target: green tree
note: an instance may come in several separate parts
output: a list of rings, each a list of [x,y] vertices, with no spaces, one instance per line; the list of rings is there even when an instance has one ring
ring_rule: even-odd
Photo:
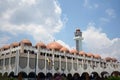
[[[105,80],[120,80],[120,77],[110,76],[112,77],[110,77]]]

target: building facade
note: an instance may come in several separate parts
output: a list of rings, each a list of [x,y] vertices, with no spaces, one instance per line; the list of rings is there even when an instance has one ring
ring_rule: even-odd
[[[94,72],[98,73],[99,76],[103,76],[105,74],[110,75],[114,75],[115,72],[120,72],[120,63],[115,58],[107,57],[104,59],[99,55],[97,54],[87,53],[83,51],[78,51],[75,49],[70,50],[65,47],[57,42],[55,41],[52,42],[46,45],[42,42],[38,42],[34,47],[32,44],[29,39],[24,39],[19,42],[14,42],[11,44],[10,45],[6,45],[0,48],[0,72],[3,75],[7,73],[10,76],[17,76],[20,74],[24,74],[24,77],[35,77],[32,75],[38,75],[36,76],[45,75],[53,75],[56,73],[63,73],[67,75],[69,74],[74,75],[75,73],[79,73],[77,74],[81,75],[85,73],[86,73],[90,75]]]

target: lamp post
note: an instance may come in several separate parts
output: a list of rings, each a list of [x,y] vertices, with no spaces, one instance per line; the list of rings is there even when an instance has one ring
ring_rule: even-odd
[[[36,68],[37,56],[37,51],[35,51],[35,80],[36,80]]]

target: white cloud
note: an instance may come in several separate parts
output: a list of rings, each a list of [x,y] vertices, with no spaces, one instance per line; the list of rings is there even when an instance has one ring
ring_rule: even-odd
[[[88,0],[84,0],[84,7],[87,7],[88,5]]]
[[[8,41],[8,40],[11,38],[5,35],[1,35],[0,38],[0,47],[4,45],[9,44]]]
[[[64,22],[61,19],[61,15],[62,11],[58,2],[56,1],[58,0],[28,0],[30,1],[24,0],[13,0],[11,1],[5,0],[1,2],[0,3],[1,7],[2,6],[0,9],[0,32],[3,32],[0,35],[5,34],[6,32],[13,35],[13,36],[23,34],[23,35],[26,34],[32,36],[33,39],[37,41],[47,41],[52,40],[54,39],[53,35],[58,32],[60,31],[63,26]]]
[[[102,25],[103,24],[110,22],[114,17],[115,19],[116,15],[116,14],[114,9],[110,8],[108,9],[106,9],[105,12],[107,15],[108,16],[100,17],[99,21],[100,19]]]
[[[106,23],[110,21],[108,18],[102,17],[101,16],[100,20],[103,24],[103,22]]]
[[[57,14],[61,14],[62,10],[61,12],[60,3],[59,5],[58,1],[56,1],[54,2],[55,6],[55,9],[56,7],[55,11]]]
[[[92,3],[92,5],[89,0],[84,0],[84,2],[83,6],[86,8],[92,9],[97,8],[100,6],[96,3]]]
[[[104,57],[110,56],[111,57],[115,57],[120,59],[119,56],[120,56],[119,52],[120,54],[120,48],[119,50],[120,44],[120,38],[109,39],[106,34],[107,33],[103,33],[102,31],[103,30],[99,28],[95,28],[95,25],[94,25],[90,23],[89,24],[87,30],[83,31],[83,33],[84,41],[83,41],[87,47],[87,48],[90,52],[97,53],[103,56]]]
[[[105,11],[108,15],[109,16],[113,18],[115,18],[116,17],[115,10],[111,8],[110,9],[106,9],[106,11]]]
[[[61,40],[57,40],[58,44],[59,43],[70,50],[71,50],[70,46]]]
[[[97,8],[100,6],[98,4],[94,4],[94,7]]]
[[[21,5],[32,5],[36,4],[36,0],[20,0],[22,1],[18,4]]]

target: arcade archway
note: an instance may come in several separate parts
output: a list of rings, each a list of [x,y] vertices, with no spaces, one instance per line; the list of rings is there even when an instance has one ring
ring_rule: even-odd
[[[111,76],[119,76],[120,74],[120,72],[118,71],[113,71],[111,74]]]
[[[45,79],[45,74],[43,72],[39,72],[41,73],[38,73],[38,78],[37,76],[38,80]]]
[[[103,71],[102,73],[101,71],[101,77],[103,78],[108,77],[109,73],[107,71]]]
[[[46,78],[51,79],[53,77],[52,73],[47,73],[46,76]]]
[[[18,75],[18,80],[22,80],[23,78],[27,78],[27,76],[28,78],[27,73],[23,72],[19,72]]]
[[[90,74],[93,74],[95,76],[100,77],[98,73],[97,72],[93,72]]]
[[[94,78],[99,79],[100,79],[100,77],[98,73],[96,72],[92,72],[90,75],[90,79],[96,79]]]
[[[5,72],[3,75],[3,77],[8,77],[8,72]]]
[[[83,72],[81,76],[81,79],[88,80],[89,79],[89,75],[88,72]]]
[[[67,76],[67,78],[68,80],[72,80],[72,74],[70,72]]]
[[[11,73],[7,76],[10,77],[14,77],[14,72],[9,72]]]
[[[75,79],[79,80],[80,78],[80,77],[79,73],[75,73],[74,72],[73,79]]]
[[[35,72],[31,72],[28,74],[28,78],[36,78],[36,76]]]

